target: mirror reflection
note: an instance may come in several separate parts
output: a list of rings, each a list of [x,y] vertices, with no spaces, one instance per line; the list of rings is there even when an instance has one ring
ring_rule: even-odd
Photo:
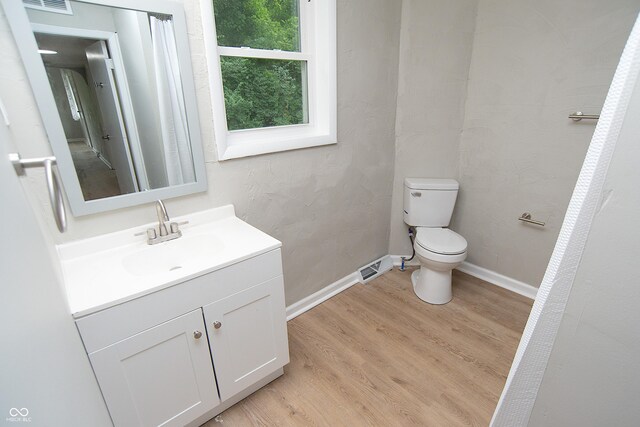
[[[39,10],[27,9],[28,14],[53,95],[75,169],[85,201],[195,182],[195,170],[177,53],[172,16],[71,1],[72,15]]]

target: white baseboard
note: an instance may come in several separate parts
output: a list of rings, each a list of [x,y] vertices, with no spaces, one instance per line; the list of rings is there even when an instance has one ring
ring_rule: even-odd
[[[487,282],[506,289],[531,299],[535,299],[538,289],[533,286],[496,272],[470,263],[465,261],[456,269],[458,270],[483,280]]]
[[[478,278],[487,282],[506,289],[529,298],[531,299],[535,299],[538,289],[533,286],[485,268],[473,264],[465,261],[456,269],[458,270]],[[394,266],[401,266],[401,255],[392,255],[391,257],[394,263]],[[407,266],[418,266],[419,264],[418,260],[414,258],[415,259],[404,264]]]
[[[288,321],[307,311],[359,282],[359,274],[354,272],[338,280],[324,288],[309,296],[291,305],[286,307],[287,322]]]
[[[67,141],[67,143],[73,143],[77,142],[86,143],[86,139],[84,138],[68,138]]]
[[[341,292],[360,282],[360,276],[357,271],[340,279],[311,295],[291,305],[286,307],[287,322],[290,320],[318,305]],[[465,261],[456,269],[495,285],[532,299],[535,299],[538,289],[530,285],[488,269],[475,265]],[[400,266],[402,256],[398,255],[390,255],[392,261],[394,266]],[[415,257],[414,260],[405,263],[405,266],[419,266],[419,262]]]

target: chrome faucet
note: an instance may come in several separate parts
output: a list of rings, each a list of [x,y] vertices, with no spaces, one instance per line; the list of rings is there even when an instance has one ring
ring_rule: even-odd
[[[155,206],[158,219],[158,226],[157,230],[154,228],[150,228],[146,230],[147,239],[147,243],[151,245],[175,239],[181,237],[182,233],[179,229],[179,223],[170,221],[166,208],[162,200],[157,200]],[[180,224],[185,224],[185,222]]]
[[[158,226],[159,236],[163,237],[169,234],[165,223],[170,221],[166,208],[162,200],[157,200],[155,205],[158,219]]]

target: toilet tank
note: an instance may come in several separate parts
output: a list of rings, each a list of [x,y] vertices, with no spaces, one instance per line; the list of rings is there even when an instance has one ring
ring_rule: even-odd
[[[457,197],[459,186],[457,180],[449,179],[411,178],[405,178],[404,185],[404,222],[409,225],[420,227],[445,227],[449,226],[452,214]]]

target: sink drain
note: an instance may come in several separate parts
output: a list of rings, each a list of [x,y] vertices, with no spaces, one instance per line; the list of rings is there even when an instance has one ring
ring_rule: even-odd
[[[183,268],[181,267],[183,266],[175,266],[171,268],[170,267],[169,271],[173,271],[179,269]]]

